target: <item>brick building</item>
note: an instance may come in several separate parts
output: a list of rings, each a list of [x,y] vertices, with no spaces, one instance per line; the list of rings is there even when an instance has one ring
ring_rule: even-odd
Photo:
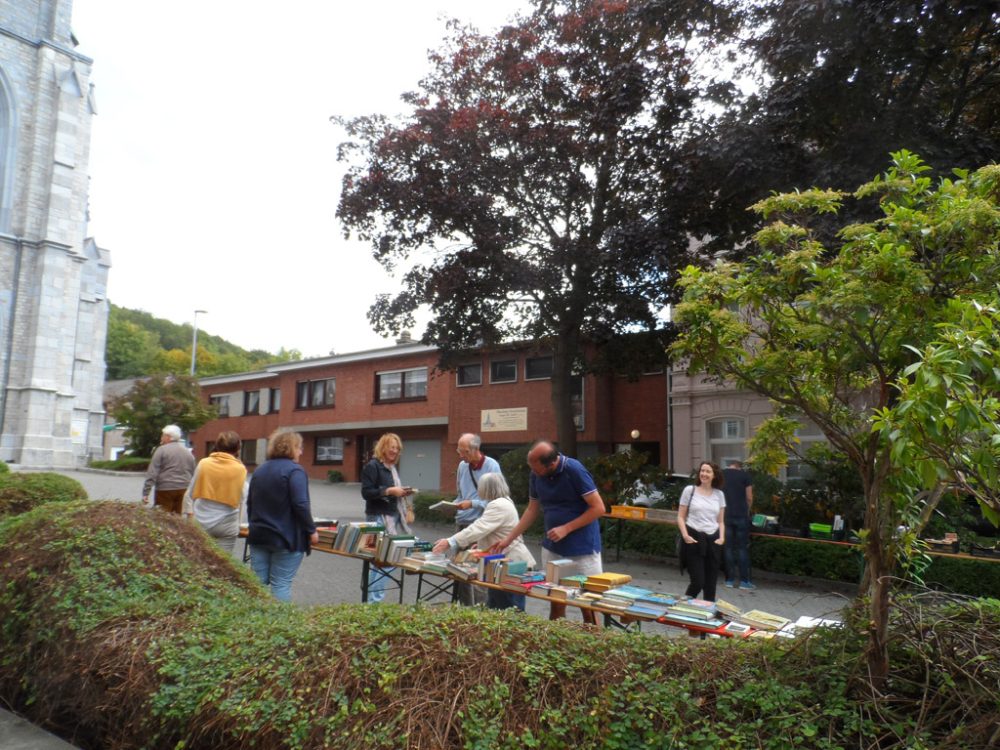
[[[436,371],[437,349],[404,342],[393,347],[275,365],[259,372],[200,379],[204,398],[219,407],[220,416],[190,435],[196,455],[205,456],[218,432],[232,428],[244,438],[243,461],[251,467],[264,460],[266,438],[275,428],[293,428],[305,438],[302,463],[312,478],[323,479],[332,468],[341,471],[347,481],[356,481],[376,439],[387,430],[398,433],[405,444],[400,471],[405,483],[423,489],[453,490],[457,457],[453,450],[461,433],[480,432],[487,453],[496,456],[541,437],[555,438],[555,420],[550,398],[551,356],[526,345],[485,352],[462,363],[456,372]],[[616,376],[581,376],[575,389],[574,412],[578,431],[578,455],[583,457],[632,445],[649,453],[655,463],[669,465],[667,375],[660,371],[632,381]]]

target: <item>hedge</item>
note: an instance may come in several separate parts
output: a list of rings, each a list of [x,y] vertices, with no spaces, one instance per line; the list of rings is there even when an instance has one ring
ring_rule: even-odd
[[[168,514],[149,513],[133,505],[109,502],[51,504],[0,522],[0,701],[85,748],[206,750],[219,747],[296,748],[698,748],[983,747],[994,730],[1000,665],[975,651],[1000,649],[1000,602],[940,605],[932,611],[899,609],[892,623],[893,701],[871,704],[872,688],[863,683],[863,617],[796,641],[694,641],[615,632],[476,608],[352,604],[309,609],[273,601],[244,568],[222,553],[196,526]]]
[[[0,473],[0,517],[22,513],[40,504],[54,501],[61,502],[88,498],[85,488],[76,480],[59,474],[46,472],[14,473]]]

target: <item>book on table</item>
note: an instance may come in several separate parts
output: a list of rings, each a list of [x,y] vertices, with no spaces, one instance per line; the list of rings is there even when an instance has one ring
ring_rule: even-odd
[[[448,513],[457,513],[458,509],[458,502],[456,501],[443,500],[429,506],[429,510],[436,510]]]
[[[737,621],[749,625],[758,630],[777,631],[788,625],[790,621],[786,618],[759,610],[751,610],[744,613]]]
[[[579,589],[582,588],[588,577],[584,575],[570,575],[558,579],[558,584],[565,586],[574,586]]]
[[[632,580],[631,575],[627,574],[615,573],[606,572],[587,576],[582,587],[590,591],[603,592],[615,587],[627,584]]]
[[[555,559],[548,562],[546,566],[546,580],[556,583],[569,576],[574,575],[577,568],[576,562],[569,559]]]
[[[478,573],[476,566],[468,563],[463,563],[452,561],[447,562],[446,569],[449,574],[461,580],[475,580]]]

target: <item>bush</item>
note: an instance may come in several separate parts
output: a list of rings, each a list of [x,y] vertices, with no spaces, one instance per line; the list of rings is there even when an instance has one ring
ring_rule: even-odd
[[[988,655],[1000,649],[1000,602],[895,608],[891,631],[893,700],[874,703],[864,679],[864,617],[797,641],[698,641],[594,629],[480,608],[349,605],[304,609],[273,601],[251,576],[188,522],[121,503],[87,502],[44,508],[0,522],[0,701],[86,748],[298,748],[543,748],[833,747],[986,747],[995,728],[1000,662]]]
[[[0,473],[0,517],[22,513],[30,510],[41,504],[52,502],[66,502],[72,500],[87,499],[88,496],[84,488],[77,480],[57,474],[45,472],[17,473]]]
[[[502,473],[511,491],[511,499],[519,506],[527,504],[528,499],[530,470],[527,464],[527,455],[531,447],[527,445],[507,452],[499,460]]]
[[[150,457],[130,456],[122,456],[117,459],[111,460],[93,460],[88,463],[89,468],[106,470],[130,472],[146,472],[150,461]]]
[[[327,478],[330,483],[340,483],[344,481],[344,476],[341,470],[329,470],[327,473]]]
[[[5,461],[0,461],[0,474],[5,474],[10,472],[9,466]]]

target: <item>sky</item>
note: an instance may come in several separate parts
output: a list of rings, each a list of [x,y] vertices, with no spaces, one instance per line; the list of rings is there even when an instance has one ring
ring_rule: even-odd
[[[88,234],[112,254],[108,296],[115,305],[145,311],[177,323],[192,323],[196,309],[198,329],[249,349],[295,349],[310,358],[392,345],[372,331],[365,314],[378,292],[394,292],[398,284],[372,258],[368,244],[345,238],[335,214],[344,166],[336,162],[336,147],[345,136],[329,117],[404,113],[399,94],[414,89],[427,67],[427,51],[441,46],[447,18],[456,17],[488,32],[528,6],[527,0],[386,0],[366,3],[290,0],[280,4],[250,0],[179,0],[160,4],[147,0],[74,0],[72,25],[80,53],[92,58],[96,100],[89,167],[91,179]]]

